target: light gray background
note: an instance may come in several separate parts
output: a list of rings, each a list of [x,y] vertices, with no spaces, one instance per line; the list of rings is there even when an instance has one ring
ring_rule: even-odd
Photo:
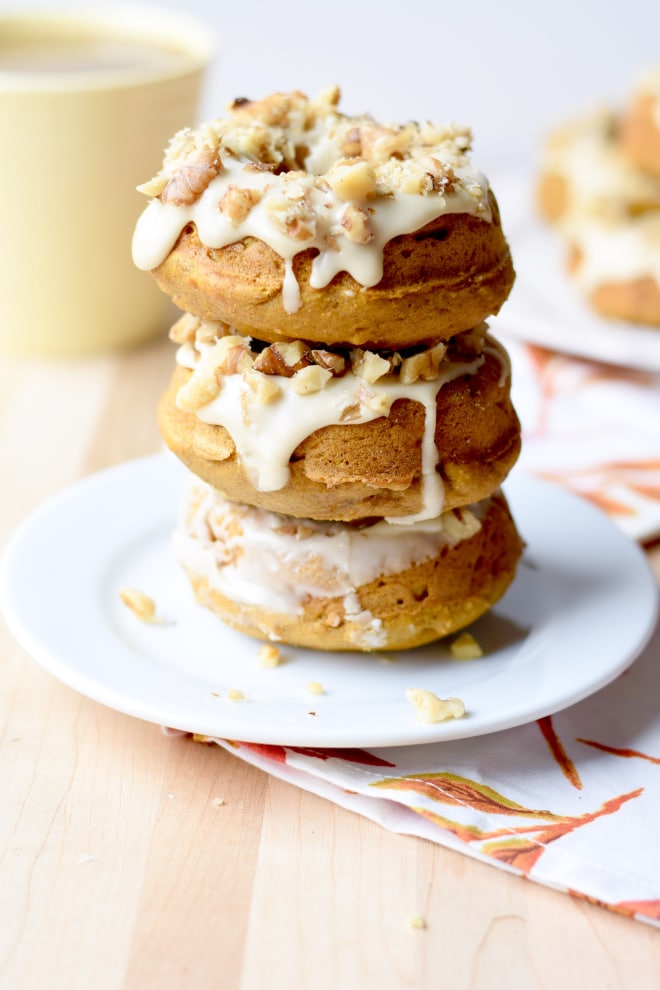
[[[342,109],[350,113],[370,112],[382,120],[430,119],[439,122],[454,120],[471,125],[475,136],[475,161],[485,169],[499,164],[534,160],[540,138],[550,126],[579,111],[604,103],[619,104],[624,102],[639,71],[660,62],[660,3],[656,0],[557,0],[543,4],[530,0],[438,0],[235,0],[231,3],[214,0],[160,0],[156,5],[146,1],[141,6],[172,8],[202,17],[217,40],[217,57],[209,75],[201,116],[218,116],[234,96],[260,97],[274,90],[297,88],[312,94],[338,81],[343,91]],[[38,3],[0,3],[0,10],[52,9],[63,5],[55,0],[42,0]],[[88,0],[87,9],[102,4]]]
[[[483,164],[533,157],[544,130],[573,113],[604,102],[623,103],[639,71],[660,61],[660,4],[655,0],[560,0],[543,4],[530,0],[425,0],[234,0],[230,3],[214,0],[159,0],[159,4],[143,3],[156,11],[160,5],[202,16],[217,39],[218,54],[207,81],[202,116],[217,116],[234,96],[260,97],[276,89],[299,88],[311,94],[337,81],[343,89],[342,108],[351,113],[368,111],[383,120],[429,119],[441,122],[454,119],[473,127],[476,157]],[[42,0],[37,4],[0,3],[1,10],[58,7],[56,0]],[[89,0],[85,7],[102,5]]]

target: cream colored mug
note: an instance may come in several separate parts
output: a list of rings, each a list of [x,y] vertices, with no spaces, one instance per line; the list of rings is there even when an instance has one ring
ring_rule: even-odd
[[[96,353],[142,342],[165,330],[172,312],[170,303],[148,276],[133,267],[130,238],[145,203],[135,187],[158,171],[166,144],[176,131],[196,122],[204,74],[213,54],[207,26],[187,16],[157,8],[121,7],[51,13],[0,14],[0,351],[39,356],[70,356]]]

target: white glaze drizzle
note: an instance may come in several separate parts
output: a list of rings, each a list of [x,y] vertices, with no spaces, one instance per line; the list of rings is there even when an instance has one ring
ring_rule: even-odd
[[[272,491],[284,488],[290,477],[289,461],[296,447],[308,436],[326,426],[366,423],[389,413],[396,399],[406,399],[420,403],[425,409],[424,431],[422,443],[422,505],[418,513],[403,517],[393,517],[388,521],[399,524],[409,524],[436,517],[441,513],[444,501],[443,483],[437,468],[440,457],[435,440],[438,392],[444,385],[460,376],[474,374],[485,360],[483,353],[467,362],[449,361],[442,365],[440,376],[432,381],[416,381],[405,385],[392,375],[387,375],[370,385],[350,370],[343,377],[331,378],[320,391],[300,395],[294,389],[295,378],[268,375],[281,389],[281,395],[273,402],[260,403],[241,374],[224,375],[217,398],[196,410],[195,416],[209,424],[222,426],[229,432],[244,470],[258,491]],[[178,349],[177,360],[184,367],[194,367],[204,361],[204,356],[197,362],[195,351],[189,344]],[[204,352],[211,356],[212,348]]]
[[[489,500],[402,529],[384,522],[358,529],[339,523],[299,519],[225,501],[209,485],[191,477],[174,539],[177,558],[187,571],[205,578],[210,586],[233,601],[288,614],[300,614],[307,598],[342,598],[347,618],[362,623],[371,635],[378,635],[378,622],[360,606],[357,589],[382,576],[398,573],[435,556],[443,545],[455,545],[479,531]]]
[[[340,271],[346,271],[363,287],[375,286],[382,278],[384,247],[394,236],[414,232],[441,215],[460,213],[470,214],[490,222],[492,215],[488,199],[488,184],[484,175],[470,167],[455,167],[456,184],[444,194],[435,191],[424,194],[396,191],[361,205],[368,209],[372,239],[367,243],[354,243],[343,234],[342,218],[348,205],[329,188],[321,188],[313,175],[295,179],[296,191],[291,177],[256,170],[238,159],[227,156],[220,174],[212,180],[200,197],[191,205],[175,205],[152,199],[139,219],[133,236],[133,258],[137,267],[144,270],[154,269],[164,261],[187,224],[194,222],[201,242],[209,248],[222,248],[251,236],[267,244],[285,261],[283,306],[287,312],[295,312],[301,303],[291,263],[296,254],[308,249],[319,250],[312,264],[310,284],[315,289],[324,288]],[[231,223],[218,206],[231,186],[261,191],[261,197],[240,223]],[[304,199],[309,220],[309,235],[301,240],[286,232],[286,208],[294,209]]]
[[[583,218],[566,224],[564,229],[569,241],[580,251],[580,261],[574,273],[578,285],[587,292],[605,284],[619,284],[650,278],[660,287],[660,212],[649,212],[620,223],[588,222]]]

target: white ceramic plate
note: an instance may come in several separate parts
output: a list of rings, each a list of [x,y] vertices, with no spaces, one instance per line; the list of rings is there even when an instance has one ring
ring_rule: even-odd
[[[499,316],[488,321],[494,331],[501,330],[527,342],[588,359],[660,373],[660,329],[601,318],[592,312],[565,270],[566,249],[560,236],[549,226],[539,220],[534,203],[529,176],[522,171],[504,171],[499,175],[494,173],[491,178],[501,209],[503,226],[512,251],[516,273],[515,285]]]
[[[27,651],[51,673],[81,693],[122,712],[179,729],[249,741],[308,746],[380,746],[413,744],[472,736],[518,725],[568,706],[604,686],[628,666],[643,647],[654,626],[657,596],[654,579],[640,550],[594,508],[557,488],[522,476],[507,483],[512,509],[528,548],[515,583],[495,610],[472,627],[487,655],[476,661],[454,661],[442,643],[397,655],[328,654],[283,647],[286,663],[272,670],[257,666],[258,642],[231,631],[193,600],[192,594],[170,551],[170,535],[178,510],[184,474],[171,455],[157,455],[93,475],[48,502],[21,526],[7,546],[2,569],[2,605],[11,630]],[[418,723],[404,692],[412,686],[464,699],[467,717],[431,725]],[[128,584],[154,597],[166,625],[144,625],[121,603],[117,591]],[[310,680],[322,683],[326,693],[314,696],[305,689]],[[233,703],[226,698],[232,687],[242,690],[247,700]]]

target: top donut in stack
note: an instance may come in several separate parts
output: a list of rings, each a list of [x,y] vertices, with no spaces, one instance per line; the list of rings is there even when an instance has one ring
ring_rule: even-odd
[[[567,267],[592,308],[601,315],[653,326],[660,326],[660,71],[643,75],[623,112],[601,109],[572,120],[551,134],[543,151],[538,188],[538,203],[541,214],[549,222],[555,224],[567,245]]]
[[[453,631],[488,608],[512,579],[521,545],[499,488],[519,453],[520,427],[510,401],[507,353],[488,334],[483,320],[500,309],[515,278],[494,195],[469,159],[470,135],[463,127],[381,126],[368,117],[347,117],[339,112],[337,89],[311,101],[298,92],[233,104],[224,118],[174,136],[159,174],[140,189],[152,198],[135,231],[134,257],[185,312],[170,334],[179,345],[176,370],[158,412],[164,440],[200,480],[186,502],[180,550],[199,596],[226,620],[254,635],[332,649],[409,647]],[[373,563],[346,564],[346,547],[356,545]],[[273,551],[272,575],[257,564]]]

